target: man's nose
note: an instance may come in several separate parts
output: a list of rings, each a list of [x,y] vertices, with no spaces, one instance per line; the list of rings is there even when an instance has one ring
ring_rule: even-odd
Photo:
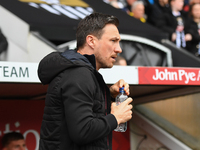
[[[122,50],[119,43],[118,44],[115,49],[116,54],[117,53],[121,53],[122,51]]]

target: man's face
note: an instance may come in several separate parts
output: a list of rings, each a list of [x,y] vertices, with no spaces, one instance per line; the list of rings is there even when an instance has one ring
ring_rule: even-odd
[[[25,140],[21,139],[22,140],[11,141],[9,145],[2,150],[25,150],[26,148]]]
[[[119,32],[116,26],[112,24],[107,24],[103,29],[103,33],[100,39],[96,39],[94,50],[94,54],[96,58],[96,62],[97,70],[101,68],[109,68],[113,67],[113,63],[115,62],[115,58],[117,57],[117,54],[122,52],[121,48],[119,44],[120,38]]]
[[[200,19],[200,3],[199,5],[198,3],[194,5],[192,9],[192,14],[195,19]]]
[[[142,18],[144,16],[144,12],[145,8],[143,4],[138,4],[132,11],[134,15],[135,18],[138,19]]]
[[[185,0],[172,0],[171,3],[172,9],[176,11],[181,11],[183,9],[184,1]]]

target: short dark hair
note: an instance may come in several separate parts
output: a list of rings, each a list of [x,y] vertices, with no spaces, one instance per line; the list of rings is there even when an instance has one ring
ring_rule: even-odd
[[[101,37],[103,32],[102,29],[106,26],[104,25],[110,24],[114,24],[117,28],[119,24],[119,21],[115,16],[103,14],[101,13],[96,13],[98,12],[94,13],[93,13],[88,16],[87,16],[82,20],[80,21],[78,25],[76,34],[77,44],[77,49],[82,48],[84,45],[86,41],[86,37],[90,34],[91,34],[98,38],[99,40]]]
[[[2,137],[2,146],[3,148],[10,144],[10,142],[18,140],[20,140],[24,139],[23,135],[21,133],[15,132],[10,132],[6,134]]]
[[[197,3],[199,5],[200,3],[198,3],[191,2],[189,6],[189,16],[193,18],[194,17],[192,13],[193,6],[194,7]]]

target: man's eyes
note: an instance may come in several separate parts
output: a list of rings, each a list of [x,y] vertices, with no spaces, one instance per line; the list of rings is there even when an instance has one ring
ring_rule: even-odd
[[[16,144],[15,148],[19,148],[21,146],[17,145]]]
[[[116,39],[111,40],[114,42],[119,41]]]

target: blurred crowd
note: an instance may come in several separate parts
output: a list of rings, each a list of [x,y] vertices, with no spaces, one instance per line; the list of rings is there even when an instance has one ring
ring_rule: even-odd
[[[129,15],[141,21],[141,22],[150,24],[160,29],[166,33],[168,33],[168,37],[170,41],[174,42],[178,48],[182,48],[190,52],[196,56],[200,58],[200,0],[144,0],[104,0],[104,2],[108,3],[115,7],[124,11]]]

